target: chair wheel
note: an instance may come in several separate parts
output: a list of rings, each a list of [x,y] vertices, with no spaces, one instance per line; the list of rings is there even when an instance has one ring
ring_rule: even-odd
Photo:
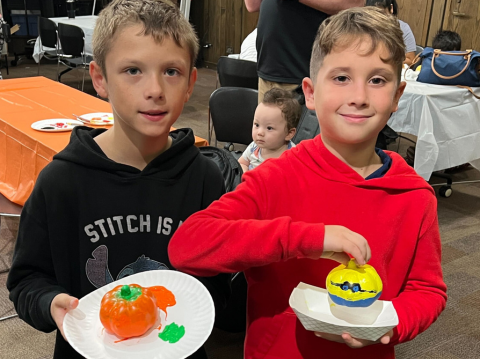
[[[230,152],[232,152],[234,150],[234,146],[233,143],[227,143],[224,145],[224,149]]]
[[[445,185],[445,186],[440,187],[439,191],[439,195],[442,197],[447,198],[451,196],[453,192],[452,188],[449,186]]]

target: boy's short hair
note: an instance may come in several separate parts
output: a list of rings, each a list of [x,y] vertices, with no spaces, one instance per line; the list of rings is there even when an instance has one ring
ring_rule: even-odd
[[[449,31],[445,30],[446,31],[438,31],[433,40],[432,44],[432,48],[437,49],[444,51],[460,51],[461,49],[462,42],[461,38],[459,34],[453,31]]]
[[[198,54],[199,48],[198,38],[193,28],[177,7],[167,0],[114,0],[101,11],[97,20],[93,35],[93,58],[103,71],[104,76],[106,76],[106,68],[105,59],[117,34],[126,27],[133,25],[141,24],[144,28],[143,35],[150,35],[154,37],[155,41],[160,42],[166,37],[170,37],[179,46],[188,50],[190,54],[191,63],[189,68],[193,68]],[[124,52],[128,52],[127,48]]]
[[[398,80],[400,81],[402,68],[405,57],[405,44],[403,38],[403,34],[398,21],[395,17],[389,15],[377,7],[368,7],[358,8],[344,10],[335,15],[328,18],[320,25],[313,47],[310,64],[310,76],[315,84],[318,72],[325,57],[337,47],[346,48],[357,40],[362,40],[362,38],[369,38],[372,43],[371,49],[367,55],[373,53],[380,44],[383,44],[390,55],[387,59],[382,59],[384,62],[391,63],[395,68]]]
[[[263,97],[262,103],[266,105],[274,105],[280,108],[283,116],[287,123],[287,131],[297,127],[302,111],[301,106],[298,101],[294,96],[293,92],[289,91],[279,88],[272,88],[264,94],[264,99]]]

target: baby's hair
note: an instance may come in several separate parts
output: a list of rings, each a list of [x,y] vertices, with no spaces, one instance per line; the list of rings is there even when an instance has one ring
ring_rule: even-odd
[[[315,40],[313,46],[310,64],[310,77],[315,84],[318,72],[323,62],[323,59],[335,49],[344,49],[354,44],[358,46],[366,39],[371,41],[371,49],[364,55],[369,55],[373,53],[381,43],[383,44],[389,55],[388,58],[382,58],[383,62],[392,64],[396,72],[398,81],[400,81],[402,68],[405,57],[405,44],[403,38],[403,33],[397,19],[376,7],[369,6],[360,8],[356,7],[341,11],[337,14],[326,19],[320,26]]]
[[[435,36],[432,43],[432,48],[437,49],[444,51],[461,51],[462,42],[461,38],[459,34],[453,31],[449,31],[447,30],[443,31],[439,30]]]
[[[392,14],[396,16],[397,16],[398,12],[398,6],[396,2],[396,0],[366,0],[365,6],[376,6],[381,8],[390,10],[391,9],[393,10]]]
[[[280,108],[283,116],[286,121],[287,125],[287,131],[297,127],[301,114],[302,110],[301,106],[298,101],[294,96],[293,92],[289,91],[279,88],[272,88],[264,94],[264,99],[263,97],[262,103],[266,105],[274,105]]]
[[[169,37],[179,46],[188,50],[190,55],[190,68],[194,67],[199,48],[199,44],[198,39],[192,26],[186,19],[177,7],[168,0],[114,0],[101,11],[97,20],[93,35],[93,51],[94,59],[103,71],[104,76],[106,76],[106,67],[105,60],[107,55],[110,50],[116,35],[126,28],[133,25],[142,25],[143,29],[141,33],[146,36],[151,35],[157,42],[161,43],[165,37]],[[127,48],[124,52],[128,52]]]

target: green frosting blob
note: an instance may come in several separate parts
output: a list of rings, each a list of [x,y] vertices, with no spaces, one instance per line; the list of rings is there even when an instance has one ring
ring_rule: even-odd
[[[179,326],[174,322],[166,326],[162,332],[158,334],[159,338],[170,343],[175,343],[179,341],[184,335],[185,333],[185,329],[183,325]]]
[[[141,288],[133,287],[128,286],[130,285],[123,285],[121,289],[116,293],[116,297],[120,299],[123,299],[129,301],[135,301],[142,293],[142,292]]]

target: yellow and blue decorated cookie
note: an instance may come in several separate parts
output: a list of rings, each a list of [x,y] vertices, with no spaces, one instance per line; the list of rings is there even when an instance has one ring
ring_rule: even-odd
[[[347,265],[341,265],[333,269],[326,278],[326,288],[331,299],[335,304],[350,307],[367,307],[373,304],[380,296],[382,292],[383,285],[380,277],[374,268],[368,264],[358,267],[352,258]]]

